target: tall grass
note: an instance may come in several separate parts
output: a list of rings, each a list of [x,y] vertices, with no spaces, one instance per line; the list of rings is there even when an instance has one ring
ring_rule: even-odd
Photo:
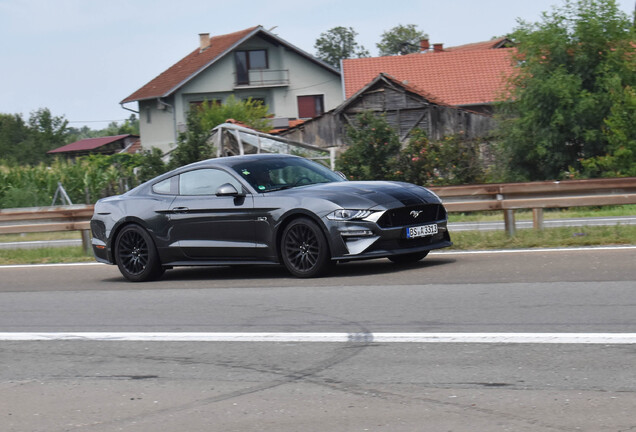
[[[93,155],[70,161],[62,159],[55,160],[49,165],[41,164],[34,166],[11,166],[4,164],[0,164],[0,208],[10,208],[44,206],[51,205],[59,181],[74,204],[90,204],[105,196],[121,194],[140,183],[134,171],[141,163],[141,155],[116,154],[111,156],[99,155]]]

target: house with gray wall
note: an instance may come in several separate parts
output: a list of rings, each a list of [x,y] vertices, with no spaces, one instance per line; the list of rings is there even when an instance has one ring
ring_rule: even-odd
[[[167,154],[176,147],[179,132],[184,132],[189,109],[204,102],[222,103],[231,95],[237,98],[259,100],[268,106],[274,127],[287,127],[291,120],[317,117],[341,104],[343,97],[340,72],[260,26],[257,26],[229,34],[214,36],[204,33],[199,35],[199,47],[142,87],[121,101],[122,107],[139,113],[141,142],[144,148],[157,147]],[[136,110],[130,104],[137,104]]]

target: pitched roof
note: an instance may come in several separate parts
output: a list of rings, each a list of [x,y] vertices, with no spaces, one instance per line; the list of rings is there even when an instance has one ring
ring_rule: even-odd
[[[505,79],[513,73],[514,69],[512,58],[513,48],[502,48],[498,49],[461,49],[453,51],[418,53],[405,55],[369,58],[347,59],[342,61],[345,92],[345,98],[349,98],[381,73],[386,73],[399,80],[404,84],[417,87],[452,105],[474,105],[491,103],[501,99],[505,88]]]
[[[505,37],[501,37],[493,40],[472,43],[451,47],[445,48],[444,51],[456,51],[479,50],[488,49],[507,48],[513,44],[511,40]]]
[[[52,154],[57,153],[72,152],[93,150],[116,141],[118,141],[131,136],[133,136],[129,134],[125,134],[121,135],[93,138],[85,139],[71,143],[61,147],[49,151],[46,153]]]
[[[404,82],[386,73],[381,73],[350,97],[348,98],[334,110],[337,113],[344,111],[348,106],[355,102],[357,97],[370,90],[374,89],[378,83],[383,82],[403,90],[421,97],[433,104],[443,106],[450,106],[450,105],[436,96],[415,86],[407,84]]]
[[[224,35],[216,36],[210,38],[210,44],[209,48],[202,50],[198,47],[192,52],[156,77],[128,97],[120,102],[123,103],[166,96],[179,87],[192,76],[208,66],[220,57],[227,51],[256,30],[260,28],[259,26]]]
[[[135,101],[151,99],[168,96],[197,75],[230,52],[235,47],[244,41],[258,34],[262,35],[277,44],[281,44],[336,74],[340,75],[339,71],[266,30],[261,26],[256,26],[228,34],[210,37],[209,47],[202,51],[199,46],[192,52],[120,102],[122,104]]]

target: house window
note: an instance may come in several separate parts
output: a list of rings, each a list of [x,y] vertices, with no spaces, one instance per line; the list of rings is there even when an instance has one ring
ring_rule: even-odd
[[[235,59],[237,79],[237,84],[242,85],[249,84],[249,70],[262,69],[268,69],[268,59],[266,50],[252,50],[248,51],[235,51]]]
[[[310,95],[308,96],[298,96],[298,108],[299,118],[313,118],[323,114],[324,112],[324,95]]]

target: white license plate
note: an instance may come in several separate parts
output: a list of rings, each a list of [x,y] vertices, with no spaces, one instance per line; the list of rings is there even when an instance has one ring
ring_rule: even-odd
[[[437,224],[428,224],[430,225],[425,225],[413,227],[406,228],[406,238],[415,238],[427,236],[434,235],[438,233],[438,228]]]

